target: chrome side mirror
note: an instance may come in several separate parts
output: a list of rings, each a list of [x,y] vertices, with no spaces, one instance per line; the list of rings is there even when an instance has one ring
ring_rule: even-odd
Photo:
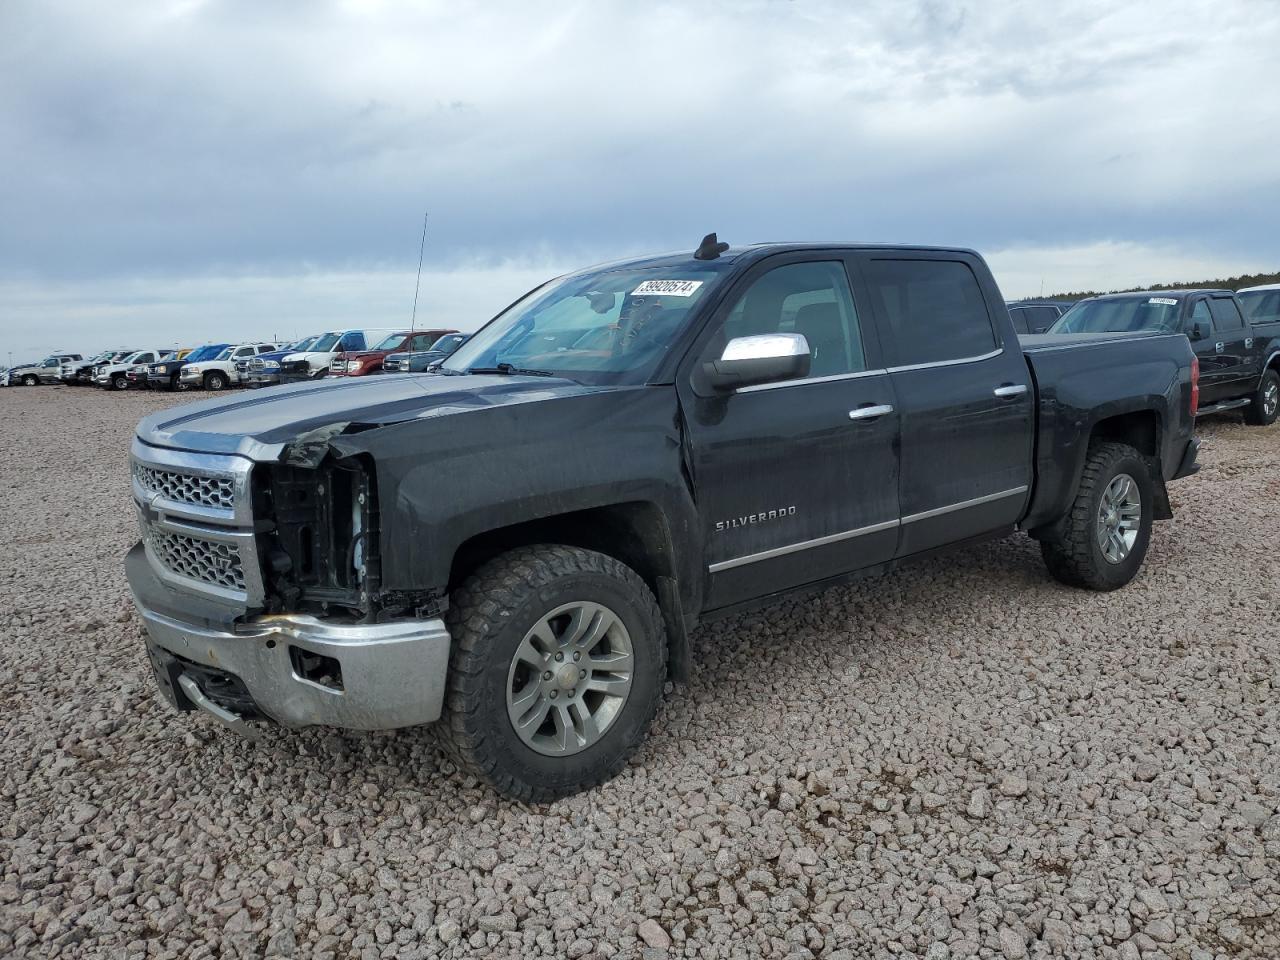
[[[709,385],[717,392],[726,392],[748,386],[801,378],[808,376],[811,360],[810,349],[805,336],[794,333],[774,333],[734,338],[727,343],[719,359],[703,363],[703,372]]]

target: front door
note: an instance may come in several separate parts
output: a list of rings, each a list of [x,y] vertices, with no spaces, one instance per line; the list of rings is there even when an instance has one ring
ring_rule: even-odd
[[[1004,306],[993,284],[987,292],[977,278],[986,273],[977,262],[959,255],[886,251],[861,257],[863,276],[884,342],[892,384],[901,415],[901,475],[899,491],[902,522],[898,556],[905,556],[1010,526],[1020,520],[1031,492],[1034,428],[1034,391],[1024,355],[1005,324],[996,322]]]
[[[712,319],[677,382],[689,438],[693,479],[709,562],[708,610],[889,560],[896,546],[898,511],[898,419],[892,385],[879,360],[878,346],[864,311],[854,300],[843,255],[814,252],[767,258],[743,276]],[[745,388],[718,395],[700,384],[698,373],[703,362],[719,357],[730,339],[773,332],[804,334],[812,356],[808,378]]]

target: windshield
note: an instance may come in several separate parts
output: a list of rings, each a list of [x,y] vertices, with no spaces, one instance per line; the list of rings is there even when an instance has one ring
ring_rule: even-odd
[[[341,337],[341,333],[335,332],[326,333],[317,338],[309,347],[305,348],[305,352],[329,352]]]
[[[234,349],[233,347],[227,347],[219,352],[216,357],[212,358],[216,361],[220,361],[230,359]]]
[[[447,373],[496,368],[502,365],[544,371],[587,383],[644,384],[687,319],[692,309],[708,297],[728,267],[725,263],[689,263],[676,266],[650,268],[628,267],[589,272],[557,279],[533,291],[477,332],[441,366]]]
[[[466,341],[468,335],[460,334],[443,336],[434,343],[431,351],[449,352],[457,349],[460,345]]]
[[[1180,331],[1180,302],[1177,298],[1145,295],[1129,297],[1120,297],[1079,302],[1065,313],[1048,332],[1055,334],[1117,332],[1158,332],[1171,333]]]
[[[403,348],[408,337],[406,334],[397,333],[387,337],[371,349],[378,351],[386,351],[395,350]]]
[[[284,347],[282,352],[302,352],[308,350],[320,337],[316,335],[312,335],[299,340],[285,348]]]
[[[1238,296],[1251,322],[1264,323],[1280,321],[1280,289],[1241,292]]]

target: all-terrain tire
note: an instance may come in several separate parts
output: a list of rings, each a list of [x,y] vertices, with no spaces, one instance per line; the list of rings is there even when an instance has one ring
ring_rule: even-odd
[[[546,802],[596,786],[618,774],[646,736],[661,699],[666,670],[667,644],[662,615],[651,590],[634,570],[608,555],[564,545],[538,545],[514,549],[486,563],[454,591],[447,619],[453,643],[443,716],[437,726],[443,746],[460,766],[489,782],[499,793],[526,802]],[[634,664],[630,691],[620,710],[593,745],[567,756],[547,756],[532,749],[516,732],[507,710],[509,674],[515,652],[535,623],[565,603],[585,602],[605,605],[620,620],[630,638]]]
[[[1251,403],[1244,409],[1244,419],[1247,424],[1257,426],[1268,426],[1275,422],[1280,411],[1280,374],[1274,368],[1264,371]]]
[[[1147,462],[1135,448],[1119,442],[1094,441],[1090,446],[1074,500],[1052,536],[1040,543],[1043,558],[1050,573],[1054,578],[1067,585],[1100,591],[1115,590],[1128,584],[1137,574],[1143,562],[1149,544],[1154,512],[1154,489]],[[1125,557],[1117,563],[1107,559],[1098,538],[1098,528],[1103,496],[1111,482],[1123,473],[1129,475],[1137,486],[1141,504],[1140,520],[1135,541]]]

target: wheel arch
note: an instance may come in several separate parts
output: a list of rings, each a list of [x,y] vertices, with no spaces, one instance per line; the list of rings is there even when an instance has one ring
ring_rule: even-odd
[[[448,588],[451,592],[487,561],[517,547],[548,543],[577,547],[608,555],[632,568],[652,590],[662,611],[668,644],[668,672],[672,679],[687,680],[689,659],[685,614],[679,588],[679,574],[671,523],[660,505],[651,501],[636,500],[549,515],[483,531],[462,542],[455,551],[450,566]]]

